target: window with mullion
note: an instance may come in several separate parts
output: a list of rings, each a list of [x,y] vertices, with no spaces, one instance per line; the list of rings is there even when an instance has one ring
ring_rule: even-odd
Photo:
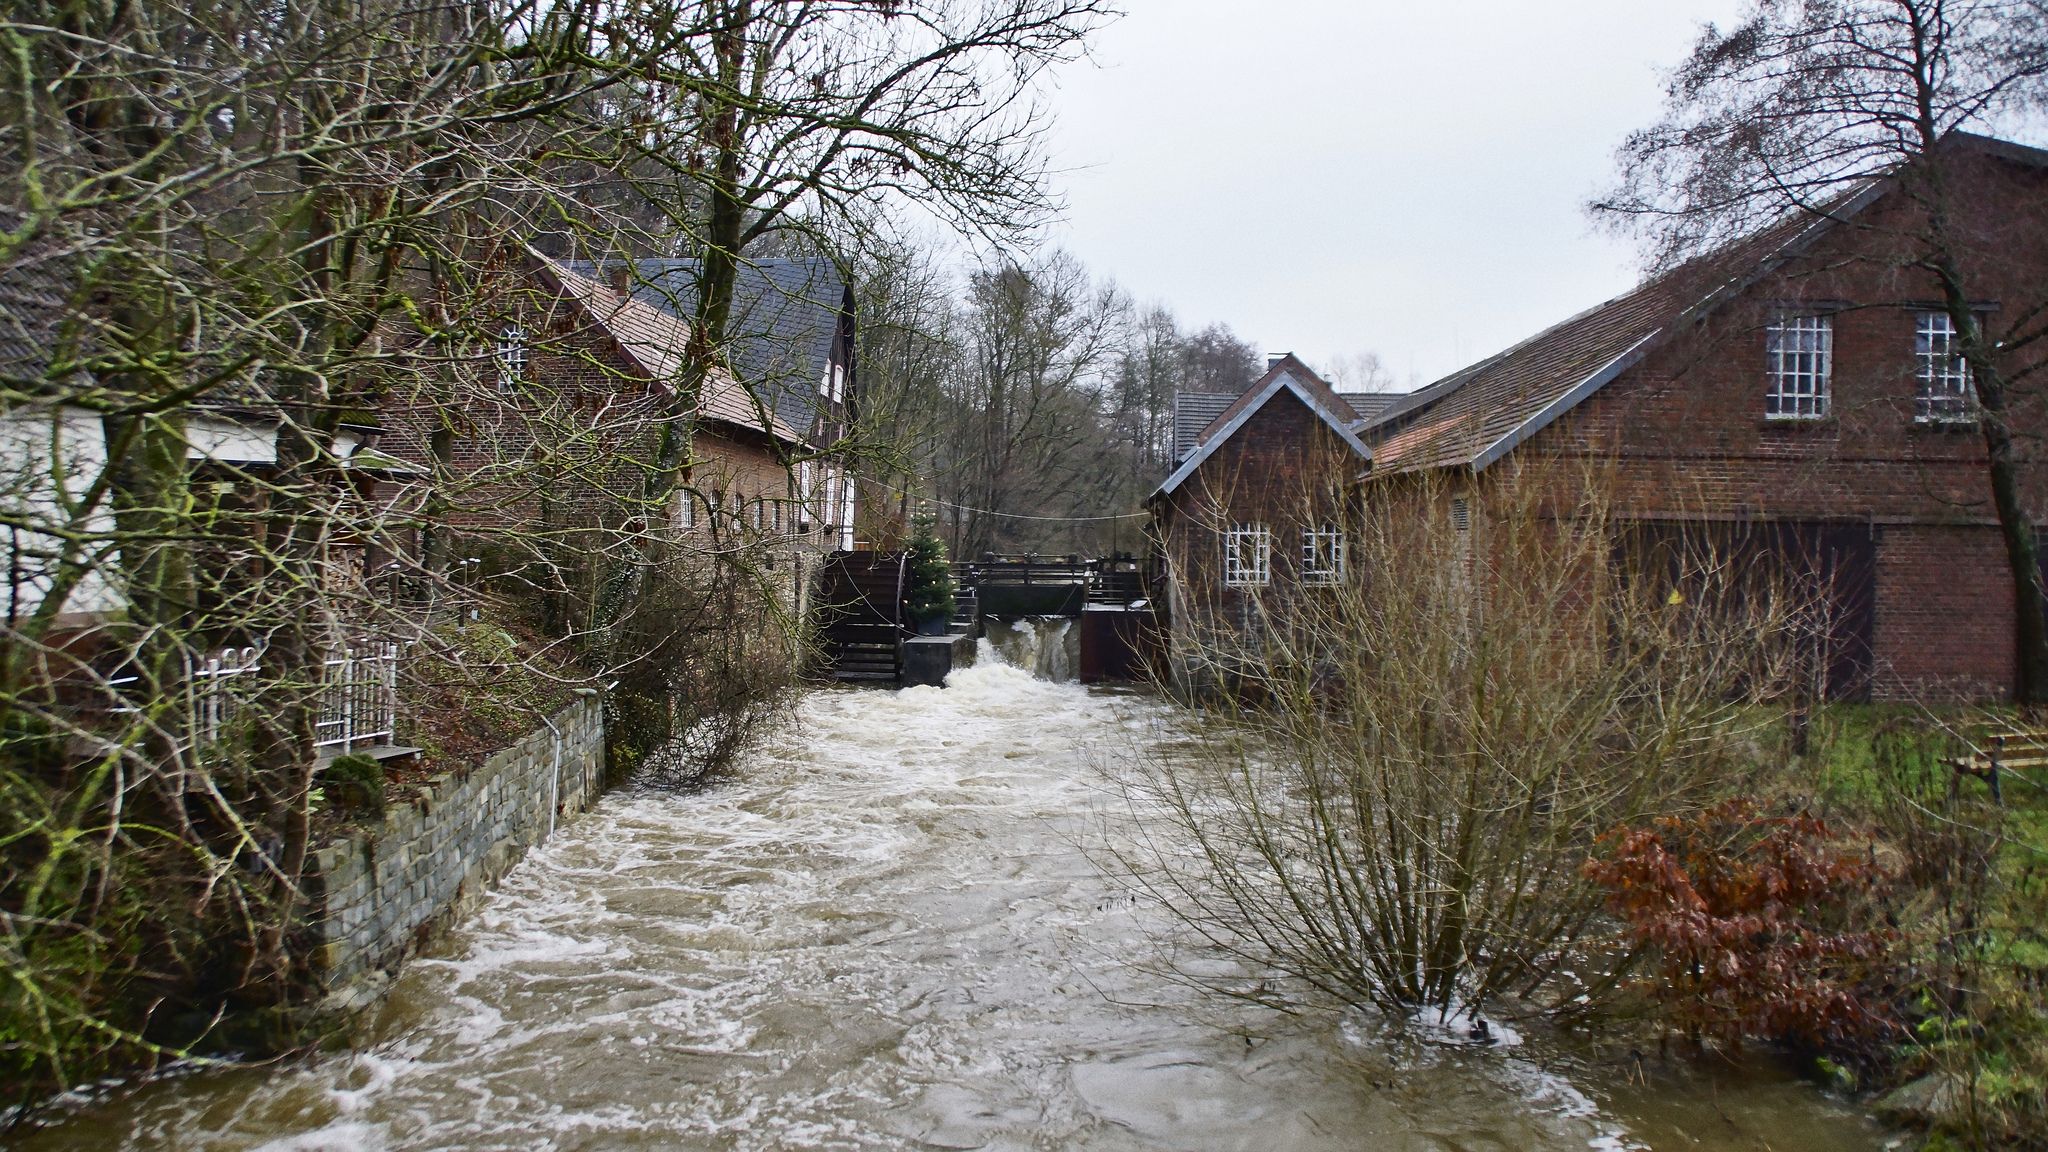
[[[517,324],[509,324],[501,328],[497,350],[498,384],[500,390],[508,392],[523,382],[526,369],[527,354],[525,329]]]
[[[1326,586],[1340,583],[1344,576],[1346,564],[1346,540],[1342,529],[1326,525],[1320,528],[1304,528],[1302,532],[1302,579],[1305,584]]]
[[[1919,313],[1916,323],[1915,347],[1917,366],[1915,420],[1922,423],[1969,421],[1975,417],[1973,392],[1968,362],[1960,354],[1960,337],[1949,314],[1940,310]]]
[[[1825,418],[1829,413],[1832,351],[1832,316],[1823,315],[1787,316],[1771,324],[1766,331],[1767,368],[1769,379],[1766,414],[1771,419],[1804,420]]]
[[[1264,524],[1234,524],[1225,535],[1224,574],[1226,586],[1237,587],[1265,586],[1270,580],[1271,532]]]

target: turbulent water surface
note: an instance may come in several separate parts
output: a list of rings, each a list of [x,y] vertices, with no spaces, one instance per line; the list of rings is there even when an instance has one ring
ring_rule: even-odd
[[[986,659],[943,690],[817,691],[804,701],[801,725],[727,782],[690,795],[617,792],[532,854],[435,955],[408,965],[361,1050],[288,1067],[198,1072],[108,1096],[20,1144],[28,1149],[1362,1149],[1875,1148],[1876,1136],[1861,1120],[1794,1081],[1727,1070],[1678,1073],[1542,1056],[1529,1047],[1475,1050],[1393,1038],[1366,1018],[1285,1020],[1185,990],[1150,967],[1158,916],[1103,879],[1084,847],[1130,832],[1100,773],[1103,758],[1146,738],[1160,707],[1137,697],[1093,693]]]

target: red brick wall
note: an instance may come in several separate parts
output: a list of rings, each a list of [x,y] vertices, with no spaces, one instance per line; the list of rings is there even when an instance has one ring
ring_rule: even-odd
[[[1340,523],[1352,479],[1364,464],[1324,422],[1291,391],[1283,388],[1197,468],[1159,509],[1158,526],[1177,581],[1174,629],[1204,618],[1234,619],[1253,595],[1272,601],[1301,593],[1302,530],[1312,524]],[[1233,523],[1263,523],[1271,532],[1271,583],[1264,590],[1224,586],[1222,529]]]
[[[427,388],[397,387],[382,406],[381,418],[390,431],[382,447],[391,454],[424,466],[430,461],[429,436],[444,418],[455,427],[450,463],[457,480],[449,520],[455,524],[503,529],[546,518],[556,524],[596,518],[616,525],[643,496],[647,468],[656,457],[663,407],[640,370],[602,329],[570,303],[535,290],[506,293],[504,311],[528,332],[525,377],[511,388],[499,387],[494,348],[463,366],[435,365]],[[695,431],[688,480],[705,496],[716,496],[729,517],[738,511],[751,527],[754,501],[794,499],[793,479],[766,436],[749,430],[708,423]],[[793,508],[785,508],[786,525],[803,519]],[[706,526],[705,507],[700,503],[695,523]],[[763,509],[763,524],[772,523],[772,510]],[[809,517],[817,535],[819,516]]]
[[[2000,537],[1993,530],[1967,526],[1899,525],[1882,528],[1878,540],[1877,612],[1874,659],[1875,694],[1882,698],[2000,694],[2010,692],[2015,676],[2015,650],[2011,634],[2012,585]]]
[[[1773,519],[1867,523],[1879,530],[1874,656],[1880,697],[1931,691],[2010,692],[2013,682],[2012,591],[1987,484],[1984,446],[1976,427],[1915,423],[1915,313],[1935,307],[1940,295],[1932,279],[1904,258],[1918,209],[1896,194],[1748,289],[1706,321],[1670,341],[1532,440],[1524,451],[1619,459],[1617,503],[1627,514],[1680,519]],[[1984,321],[1994,338],[2023,323],[2030,309],[2048,299],[2048,173],[1977,158],[1951,177],[1960,229],[1974,245],[1964,271],[1972,299],[1989,306]],[[1830,312],[1834,318],[1831,414],[1815,423],[1766,420],[1765,324],[1787,308]],[[2039,436],[2019,437],[2026,499],[2037,523],[2048,518],[2048,483]],[[2013,407],[2016,427],[2048,431],[2048,411],[2032,388]]]

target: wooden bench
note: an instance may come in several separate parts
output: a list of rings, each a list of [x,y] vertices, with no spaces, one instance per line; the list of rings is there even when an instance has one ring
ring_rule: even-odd
[[[1950,758],[1946,761],[1957,773],[1984,780],[1989,786],[1993,799],[2002,803],[2001,772],[2006,771],[2048,767],[2048,730],[2008,730],[1989,733],[1977,743],[1970,755]]]

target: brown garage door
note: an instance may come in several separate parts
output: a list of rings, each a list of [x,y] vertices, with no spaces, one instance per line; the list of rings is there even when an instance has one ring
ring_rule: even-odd
[[[1875,608],[1876,540],[1869,524],[1820,521],[1760,521],[1741,523],[1703,522],[1644,522],[1629,526],[1617,543],[1617,555],[1629,572],[1675,585],[1687,581],[1683,557],[1699,555],[1703,547],[1728,560],[1734,570],[1803,590],[1824,606],[1802,639],[1802,653],[1809,665],[1822,673],[1825,694],[1832,700],[1866,700],[1870,695]]]

